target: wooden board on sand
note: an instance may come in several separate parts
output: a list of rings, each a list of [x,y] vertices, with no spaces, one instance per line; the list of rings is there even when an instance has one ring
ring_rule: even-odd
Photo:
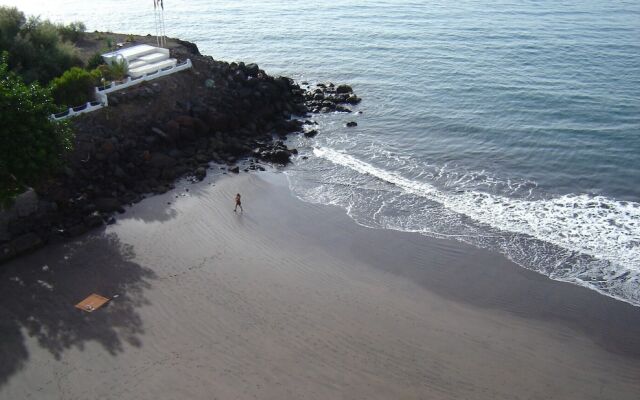
[[[75,305],[75,307],[87,312],[92,312],[101,307],[109,301],[109,299],[96,294],[92,294],[86,298],[79,303]]]

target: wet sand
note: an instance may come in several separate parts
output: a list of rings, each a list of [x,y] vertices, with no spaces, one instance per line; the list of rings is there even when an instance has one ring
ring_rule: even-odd
[[[640,395],[640,309],[570,284],[556,282],[518,267],[501,256],[451,241],[435,240],[414,234],[370,229],[356,225],[340,209],[303,203],[292,196],[282,175],[263,173],[183,185],[175,191],[145,200],[120,216],[116,224],[68,243],[54,245],[0,267],[0,399],[560,399],[638,399]],[[72,306],[92,292],[115,298],[107,307],[88,315]],[[245,213],[233,213],[234,193],[242,193]]]

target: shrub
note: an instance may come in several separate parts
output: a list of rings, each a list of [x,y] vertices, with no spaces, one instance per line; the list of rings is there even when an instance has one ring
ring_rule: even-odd
[[[92,55],[87,62],[87,64],[86,68],[90,70],[96,69],[99,66],[104,64],[104,62],[100,52],[97,52]]]
[[[53,96],[57,104],[68,107],[72,107],[82,105],[93,99],[94,88],[98,83],[95,75],[83,69],[77,67],[73,67],[65,72],[62,76],[54,79],[51,84]]]
[[[42,21],[38,18],[33,17],[26,19],[23,13],[14,8],[0,7],[0,51],[8,51],[10,55],[8,61],[9,69],[21,76],[24,81],[28,83],[36,81],[46,84],[55,77],[60,75],[66,70],[74,66],[81,66],[82,62],[77,55],[77,49],[69,42],[60,41],[58,26],[48,21]]]
[[[0,60],[0,110],[12,110],[0,113],[0,204],[5,205],[27,186],[34,186],[51,174],[62,164],[64,154],[71,149],[73,136],[68,124],[54,122],[49,117],[55,110],[49,89],[44,88],[37,84],[26,85],[19,77],[9,71],[5,55]]]
[[[81,22],[77,21],[71,23],[67,25],[61,24],[57,26],[57,30],[62,40],[71,42],[76,43],[83,39],[85,34],[86,28],[85,24]]]
[[[96,77],[96,82],[101,82],[103,78],[106,84],[107,83],[113,81],[114,79],[111,69],[111,67],[105,64],[99,66],[90,72]]]
[[[109,67],[112,80],[120,80],[124,79],[128,72],[128,68],[127,64],[123,61],[119,62],[116,62],[110,65]]]

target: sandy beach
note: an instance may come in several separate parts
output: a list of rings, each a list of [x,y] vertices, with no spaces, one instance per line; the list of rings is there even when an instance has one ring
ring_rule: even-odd
[[[356,225],[341,209],[301,202],[290,193],[285,176],[275,172],[206,179],[198,184],[182,183],[176,190],[144,200],[119,217],[117,223],[70,242],[53,245],[0,267],[0,399],[541,399],[638,399],[640,395],[640,309],[570,284],[557,282],[519,267],[503,257],[453,241],[437,240],[410,233],[370,229]],[[114,299],[105,308],[86,314],[73,306],[92,292]],[[244,213],[233,213],[233,197],[242,192]]]

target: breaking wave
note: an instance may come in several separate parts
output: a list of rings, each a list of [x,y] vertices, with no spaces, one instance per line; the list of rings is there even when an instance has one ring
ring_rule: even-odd
[[[543,199],[521,198],[475,190],[446,187],[442,189],[430,183],[428,178],[407,178],[399,171],[380,168],[344,152],[325,147],[315,147],[312,152],[318,160],[325,160],[317,179],[291,186],[303,200],[343,206],[357,222],[368,226],[423,233],[430,236],[453,238],[482,247],[498,250],[523,267],[543,273],[553,279],[571,282],[596,290],[607,295],[640,307],[640,204],[584,194],[572,194]]]

